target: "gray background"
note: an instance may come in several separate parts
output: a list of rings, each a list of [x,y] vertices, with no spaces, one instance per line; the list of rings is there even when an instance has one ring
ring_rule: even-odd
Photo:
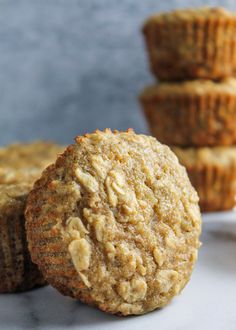
[[[148,64],[140,29],[145,18],[153,12],[179,7],[206,5],[223,5],[234,10],[234,1],[215,1],[119,0],[12,0],[0,1],[0,117],[1,145],[18,140],[25,141],[38,138],[50,139],[65,143],[71,142],[74,136],[94,129],[108,127],[122,129],[133,127],[139,132],[147,131],[136,97],[142,87],[153,80],[148,71]]]

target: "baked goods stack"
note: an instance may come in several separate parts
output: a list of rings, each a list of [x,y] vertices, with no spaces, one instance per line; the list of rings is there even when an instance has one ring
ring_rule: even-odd
[[[146,21],[143,30],[149,56],[151,71],[159,82],[144,89],[140,96],[140,100],[152,134],[161,142],[170,145],[182,164],[186,167],[191,181],[199,194],[201,210],[206,212],[231,209],[235,206],[236,186],[236,81],[234,77],[236,70],[236,15],[222,8],[199,8],[174,11],[153,16]]]

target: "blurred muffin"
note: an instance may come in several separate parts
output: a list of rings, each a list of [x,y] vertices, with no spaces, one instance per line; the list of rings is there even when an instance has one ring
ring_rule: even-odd
[[[16,144],[0,149],[0,244],[0,293],[24,291],[32,288],[36,286],[40,286],[46,283],[36,265],[32,263],[28,249],[26,240],[24,212],[28,193],[32,187],[34,180],[39,177],[44,167],[54,161],[58,153],[63,151],[64,148],[51,143],[39,141],[27,144]]]
[[[189,148],[185,149],[177,147],[172,147],[172,149],[179,159],[180,163],[186,167],[190,180],[200,196],[200,207],[202,211],[218,211],[232,209],[236,204],[236,146],[231,146],[227,147],[201,148]]]
[[[201,146],[230,145],[236,143],[236,79],[228,78],[220,82],[215,82],[208,80],[197,80],[175,83],[162,83],[146,87],[140,96],[140,100],[152,134],[163,143],[171,145],[186,146]]]
[[[45,281],[39,271],[37,266],[31,262],[29,251],[28,251],[26,238],[24,213],[27,195],[32,185],[19,184],[17,185],[13,184],[11,185],[1,185],[0,188],[0,293],[9,292],[25,291],[34,287],[44,285]]]
[[[145,39],[150,61],[151,70],[155,76],[161,80],[174,80],[199,78],[216,79],[228,76],[234,76],[236,69],[236,15],[222,8],[212,8],[205,7],[201,8],[178,10],[167,13],[158,14],[148,19],[143,28]]]
[[[45,141],[34,141],[30,143],[17,143],[9,145],[5,147],[0,147],[0,184],[11,184],[21,182],[34,182],[40,175],[43,169],[54,160],[57,154],[63,151],[63,147],[51,142]]]
[[[103,132],[99,131],[76,138],[76,143],[72,145],[57,159],[56,163],[45,170],[29,195],[26,212],[28,241],[33,261],[38,264],[47,281],[63,294],[78,298],[87,303],[92,304],[107,312],[124,315],[141,314],[166,305],[174,296],[180,293],[190,278],[197,256],[201,223],[197,194],[190,183],[185,170],[168,147],[162,145],[154,138],[142,135],[136,135],[133,131],[112,133],[108,128]]]

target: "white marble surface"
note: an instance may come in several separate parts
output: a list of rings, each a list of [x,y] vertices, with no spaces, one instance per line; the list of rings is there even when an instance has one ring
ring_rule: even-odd
[[[59,294],[51,286],[29,292],[24,294],[0,295],[0,330],[25,329],[36,330],[67,329],[105,330],[111,328],[115,330],[126,330],[130,329],[141,330],[145,329],[150,330],[214,330],[236,330],[236,213],[229,218],[221,222],[223,215],[206,218],[202,238],[203,245],[200,252],[199,260],[191,281],[180,296],[174,299],[172,303],[164,309],[150,313],[144,316],[123,318],[109,315]]]

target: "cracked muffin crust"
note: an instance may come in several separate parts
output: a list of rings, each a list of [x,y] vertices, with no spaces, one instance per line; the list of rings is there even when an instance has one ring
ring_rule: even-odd
[[[220,7],[201,7],[199,8],[174,10],[170,12],[157,14],[149,18],[145,23],[143,29],[150,62],[150,67],[153,74],[160,80],[181,80],[201,78],[210,79],[221,79],[221,78],[235,75],[236,65],[236,42],[235,38],[236,30],[236,14]]]
[[[140,101],[142,105],[144,113],[147,119],[151,133],[161,142],[169,145],[182,146],[212,146],[231,145],[236,142],[236,79],[232,78],[228,78],[217,82],[202,79],[175,83],[161,83],[146,87],[140,95]]]
[[[190,180],[200,196],[200,207],[202,211],[207,212],[226,210],[231,209],[236,206],[236,146],[226,146],[228,147],[196,148],[188,148],[172,147],[173,152],[177,155],[181,164],[186,167]]]
[[[125,132],[111,131],[107,129],[76,138],[75,144],[69,146],[56,162],[45,170],[29,195],[26,210],[26,218],[27,236],[32,259],[39,267],[48,282],[62,293],[71,296],[98,307],[104,311],[121,315],[140,314],[165,306],[175,295],[179,294],[189,280],[197,257],[201,224],[197,194],[190,183],[185,170],[178,162],[177,158],[168,147],[160,144],[155,138],[136,134],[131,130]]]
[[[25,230],[25,219],[24,214],[27,196],[32,186],[35,179],[39,177],[43,169],[48,165],[55,160],[58,153],[63,151],[64,148],[55,144],[41,141],[25,144],[18,143],[0,149],[0,293],[26,291],[36,286],[40,286],[46,283],[36,265],[32,263],[28,249]]]

